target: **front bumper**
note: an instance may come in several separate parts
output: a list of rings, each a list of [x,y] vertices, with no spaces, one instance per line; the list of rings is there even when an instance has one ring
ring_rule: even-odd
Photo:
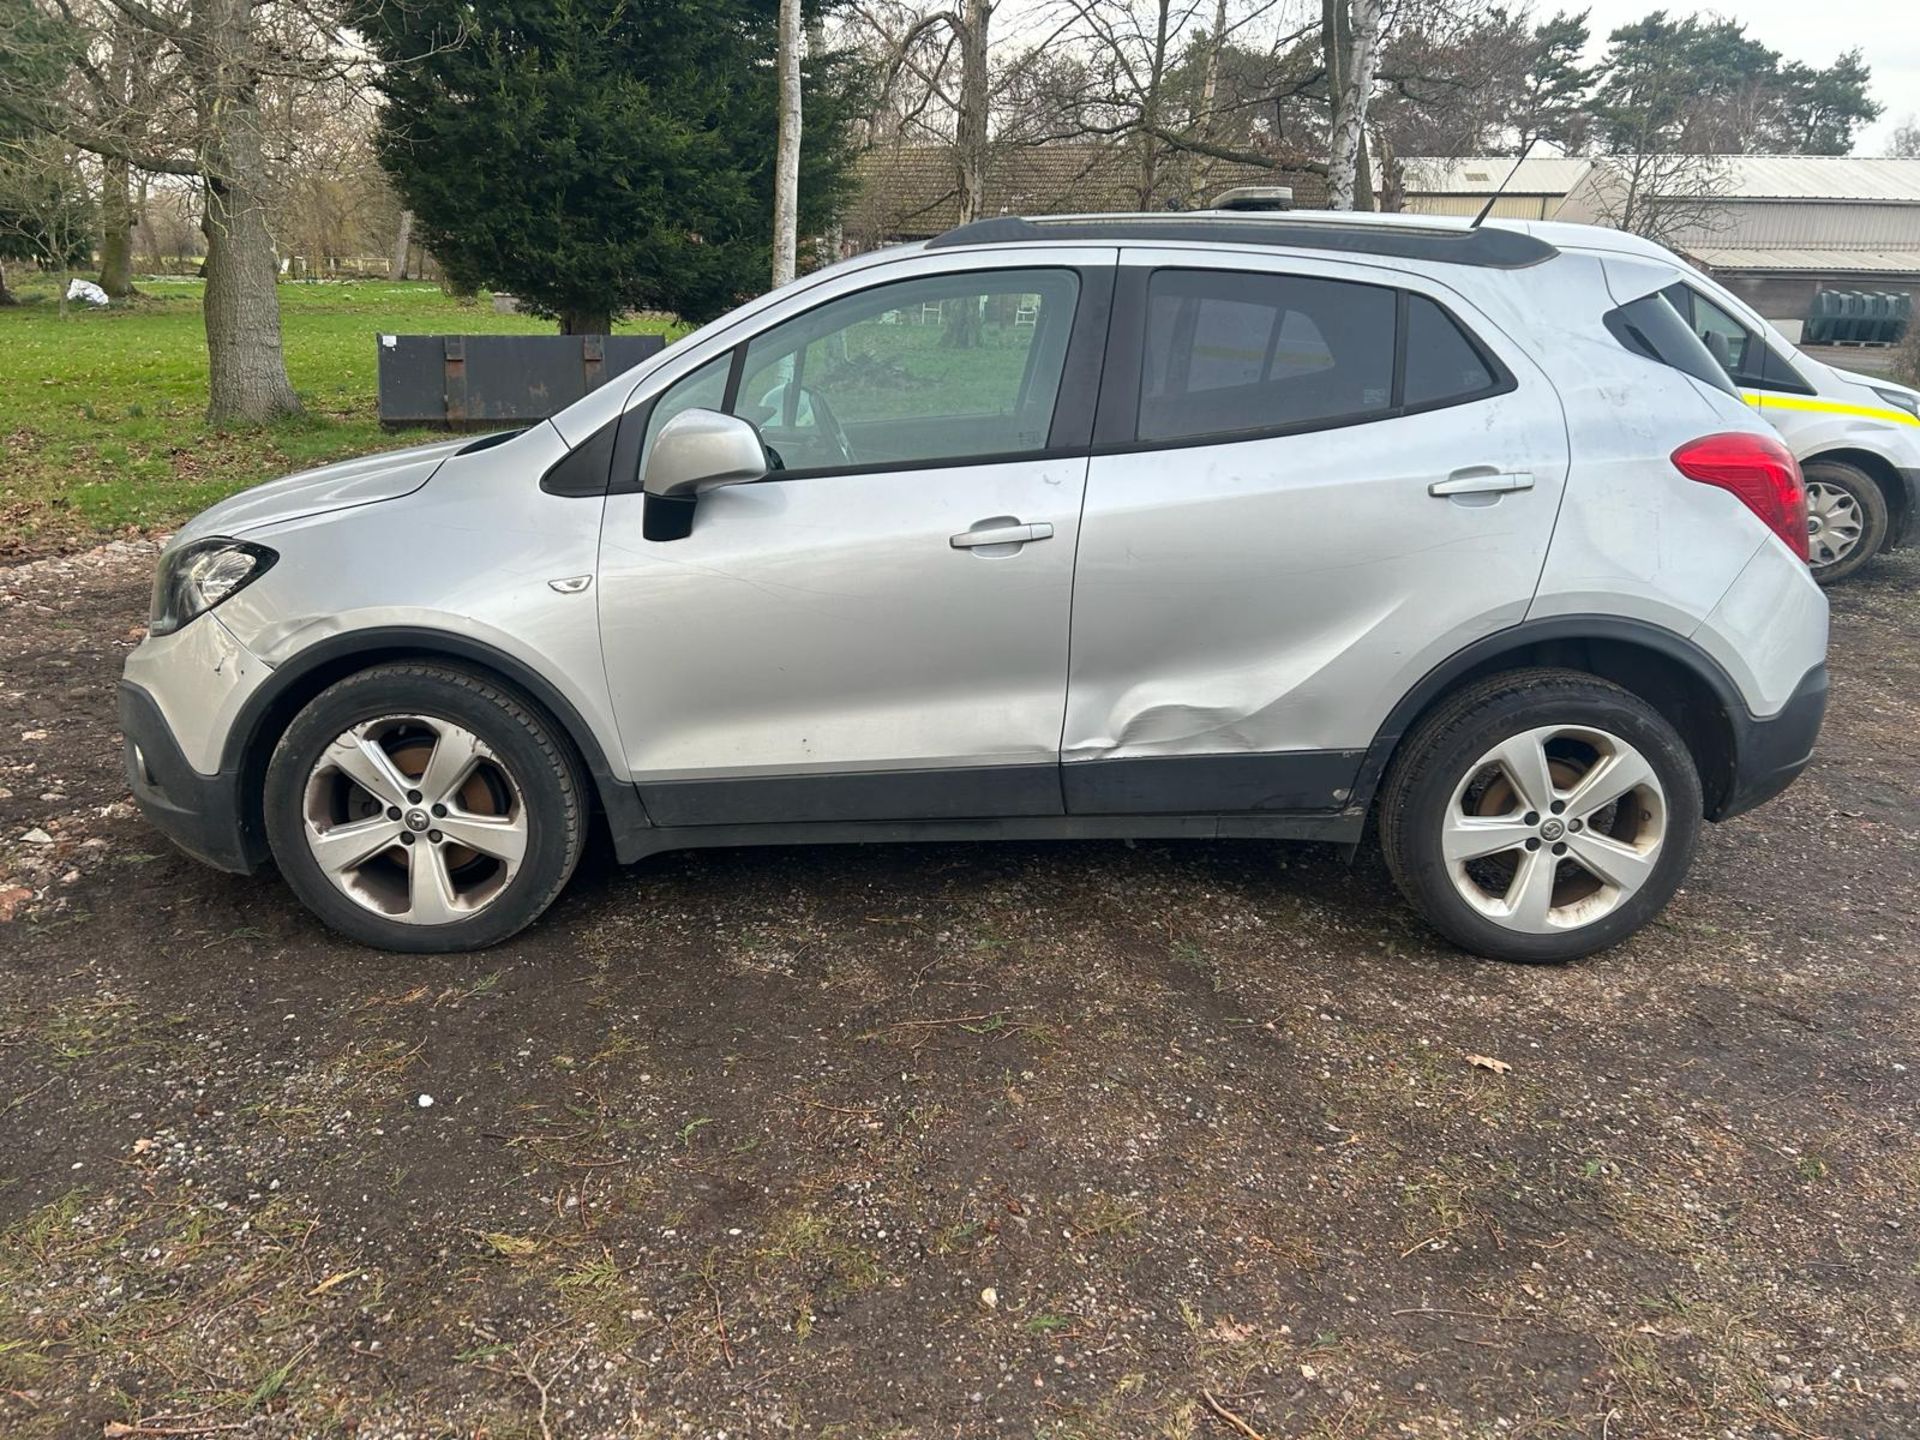
[[[1774,716],[1760,720],[1740,712],[1733,716],[1733,772],[1724,795],[1709,817],[1717,822],[1743,813],[1772,799],[1788,787],[1810,761],[1827,706],[1830,685],[1824,662],[1809,670],[1783,708]]]
[[[122,680],[118,700],[126,770],[136,802],[147,818],[185,852],[219,869],[244,874],[258,870],[269,858],[265,839],[247,820],[239,772],[226,770],[208,776],[192,768],[153,697],[138,683]]]

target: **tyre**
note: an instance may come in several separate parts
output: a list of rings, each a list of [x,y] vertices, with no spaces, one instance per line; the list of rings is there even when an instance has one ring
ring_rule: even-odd
[[[1809,532],[1809,562],[1814,579],[1823,586],[1847,579],[1865,566],[1882,548],[1889,532],[1889,513],[1884,495],[1872,477],[1855,466],[1836,460],[1811,460],[1803,468],[1808,504]]]
[[[1488,958],[1535,963],[1565,962],[1611,946],[1631,935],[1663,908],[1687,873],[1702,817],[1701,789],[1692,757],[1670,724],[1642,700],[1609,682],[1572,670],[1526,670],[1488,677],[1443,700],[1399,746],[1382,792],[1379,833],[1388,866],[1400,890],[1433,928],[1463,949]]]
[[[264,798],[266,828],[276,865],[303,902],[331,928],[367,945],[403,952],[432,953],[480,949],[514,935],[545,911],[566,884],[583,850],[586,825],[584,785],[570,744],[549,719],[504,686],[477,674],[425,662],[379,665],[339,681],[308,703],[282,735],[268,766]]]

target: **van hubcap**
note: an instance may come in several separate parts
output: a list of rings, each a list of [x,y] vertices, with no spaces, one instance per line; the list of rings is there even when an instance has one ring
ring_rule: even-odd
[[[1864,521],[1856,499],[1847,491],[1812,480],[1806,486],[1810,560],[1815,567],[1832,565],[1844,558],[1859,544],[1864,528]]]
[[[501,758],[472,731],[446,720],[424,715],[397,715],[360,723],[336,737],[312,766],[304,791],[304,832],[309,851],[324,875],[351,900],[388,918],[420,925],[447,924],[481,911],[507,889],[524,860],[528,839],[527,814],[521,788]]]
[[[1635,747],[1607,732],[1580,726],[1547,726],[1525,731],[1492,748],[1469,769],[1451,796],[1443,824],[1442,853],[1456,891],[1477,912],[1505,928],[1528,933],[1557,933],[1590,924],[1616,909],[1645,885],[1655,869],[1667,829],[1666,797],[1653,767]]]

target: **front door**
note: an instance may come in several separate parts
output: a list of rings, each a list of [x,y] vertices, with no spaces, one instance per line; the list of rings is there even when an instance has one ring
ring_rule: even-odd
[[[1070,813],[1332,811],[1344,808],[1364,752],[1389,711],[1430,668],[1477,638],[1522,619],[1539,580],[1568,467],[1563,409],[1545,375],[1460,296],[1416,276],[1336,261],[1125,251],[1080,538],[1062,778]]]
[[[1064,707],[1073,569],[1099,350],[1113,252],[1090,257],[900,280],[842,293],[720,353],[645,405],[647,437],[689,405],[728,410],[754,422],[783,467],[762,481],[701,496],[690,535],[665,542],[642,538],[642,494],[613,493],[605,510],[599,579],[604,652],[628,766],[657,825],[991,817],[1061,813],[1057,755]]]

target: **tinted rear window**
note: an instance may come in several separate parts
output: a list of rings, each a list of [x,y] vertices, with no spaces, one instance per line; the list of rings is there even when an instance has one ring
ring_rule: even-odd
[[[1407,349],[1404,402],[1407,407],[1435,405],[1476,395],[1489,389],[1496,382],[1486,360],[1448,314],[1428,298],[1410,294],[1407,315]]]
[[[1396,294],[1388,288],[1303,277],[1172,269],[1155,271],[1149,283],[1147,326],[1138,432],[1140,440],[1158,441],[1349,420],[1387,412],[1392,406]]]
[[[1729,376],[1698,337],[1692,327],[1664,294],[1655,292],[1609,312],[1604,320],[1609,330],[1628,349],[1701,380],[1730,395],[1738,394]]]

